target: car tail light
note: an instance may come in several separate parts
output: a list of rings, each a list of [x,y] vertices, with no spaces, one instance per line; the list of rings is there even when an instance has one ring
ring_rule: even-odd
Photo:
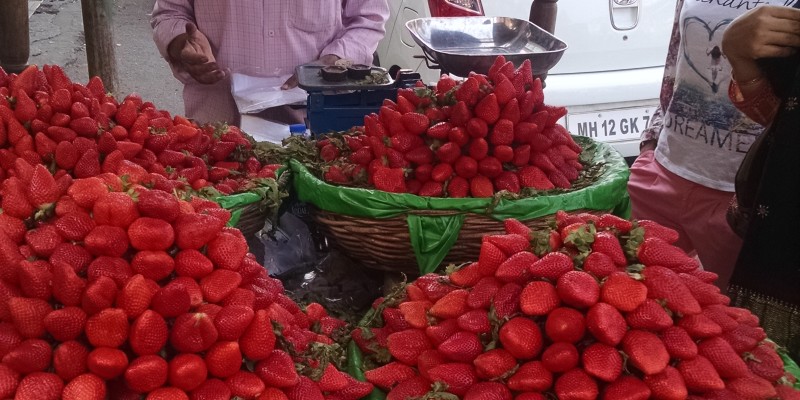
[[[470,16],[480,16],[484,15],[481,0],[428,0],[431,16],[436,17],[447,17]]]

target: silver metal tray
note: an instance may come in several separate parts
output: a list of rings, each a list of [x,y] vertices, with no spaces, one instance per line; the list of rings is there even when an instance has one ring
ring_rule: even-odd
[[[442,70],[465,78],[471,71],[486,74],[498,55],[502,55],[517,66],[527,59],[531,61],[534,75],[542,75],[558,63],[567,47],[566,43],[534,24],[526,20],[507,17],[480,17],[419,18],[407,22],[406,27],[429,61],[439,65]]]
[[[372,82],[352,80],[348,78],[343,81],[337,82],[326,81],[321,77],[320,72],[324,65],[314,64],[305,64],[297,67],[296,71],[298,79],[298,86],[306,91],[313,92],[335,90],[339,91],[358,90],[370,90],[388,88],[394,86],[394,81],[387,72],[386,69],[374,66],[372,68],[372,73],[382,73],[386,75],[387,82],[378,84]]]

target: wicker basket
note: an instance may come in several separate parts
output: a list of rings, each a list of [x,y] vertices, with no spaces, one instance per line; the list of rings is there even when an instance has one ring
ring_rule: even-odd
[[[260,202],[242,206],[239,222],[236,223],[235,227],[241,231],[245,238],[250,238],[263,228],[266,221],[270,214],[270,209],[266,207]]]
[[[340,247],[347,254],[363,263],[370,268],[392,272],[401,272],[411,275],[418,275],[417,261],[411,244],[406,215],[383,219],[362,218],[344,215],[313,208],[312,213],[321,230],[331,240],[333,245]],[[444,267],[450,264],[459,264],[477,261],[483,236],[494,234],[505,234],[504,223],[483,215],[468,213],[456,242],[440,266]],[[549,215],[521,222],[533,229],[541,229],[549,227],[554,215]],[[415,215],[428,216],[456,215],[458,211],[412,211]],[[594,210],[575,210],[569,214],[585,212],[595,214],[601,214],[605,212]]]

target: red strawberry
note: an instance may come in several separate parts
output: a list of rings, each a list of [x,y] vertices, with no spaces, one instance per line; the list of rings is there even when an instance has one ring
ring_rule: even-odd
[[[198,249],[210,242],[221,230],[227,221],[223,221],[216,217],[211,215],[199,213],[196,214],[192,213],[187,214],[185,213],[179,215],[174,224],[176,239],[176,243],[180,249]]]
[[[452,361],[470,363],[479,355],[483,352],[483,346],[477,334],[463,331],[452,335],[437,347],[440,353]]]
[[[613,347],[600,343],[595,343],[584,349],[582,356],[583,370],[593,377],[606,382],[614,382],[620,377],[623,367],[623,360],[618,350]]]
[[[519,310],[519,299],[523,288],[519,285],[513,282],[509,282],[502,286],[497,292],[491,304],[494,307],[495,313],[498,318],[505,318],[517,313]]]
[[[43,372],[35,372],[28,375],[21,380],[18,387],[14,398],[18,400],[56,400],[61,398],[63,387],[63,381],[55,374]]]
[[[747,352],[743,356],[750,371],[754,374],[771,382],[779,380],[784,372],[783,363],[779,355],[768,345],[763,344]],[[719,375],[723,376],[722,372],[718,369],[722,373]]]
[[[194,353],[203,351],[209,348],[218,338],[218,334],[211,319],[205,313],[197,313],[193,314],[185,314],[178,317],[175,321],[170,333],[170,343],[180,352]]]
[[[560,299],[555,287],[551,283],[544,281],[532,281],[525,286],[520,296],[520,309],[524,314],[532,316],[543,316],[548,314],[560,305]]]
[[[257,374],[267,385],[280,388],[291,387],[295,385],[299,382],[299,377],[294,367],[294,362],[288,354],[280,350],[273,350],[268,357],[258,363],[255,370]]]
[[[8,308],[12,322],[19,333],[26,338],[40,338],[45,332],[44,318],[52,311],[51,305],[44,300],[19,297],[15,297],[8,300]]]
[[[662,266],[672,269],[677,269],[688,268],[684,265],[689,265],[688,270],[699,268],[698,262],[687,255],[683,251],[663,240],[655,237],[651,237],[645,239],[637,251],[637,256],[642,264],[647,266],[654,265]],[[678,272],[686,272],[682,270]]]
[[[123,374],[128,366],[129,362],[127,355],[122,350],[102,347],[93,350],[88,354],[86,362],[89,371],[94,374],[105,380],[111,380]]]
[[[665,329],[673,325],[672,317],[667,312],[661,304],[651,299],[648,299],[634,310],[626,315],[626,320],[631,328],[638,329],[643,329],[655,332]]]
[[[264,384],[254,373],[247,371],[237,371],[234,375],[228,378],[225,382],[231,390],[231,395],[241,398],[254,398],[262,393],[266,387]]]
[[[431,379],[435,382],[441,382],[447,385],[449,393],[455,394],[461,396],[465,395],[468,390],[474,385],[477,380],[474,369],[471,365],[459,363],[447,363],[434,367],[429,372]]]
[[[662,299],[666,300],[666,306],[673,311],[686,315],[692,315],[697,314],[701,311],[700,306],[686,286],[677,274],[668,268],[656,265],[652,265],[645,268],[642,272],[645,284],[648,288],[648,297],[658,299]],[[669,246],[665,242],[664,245]]]
[[[63,400],[80,400],[84,399],[89,400],[102,400],[106,398],[106,382],[98,376],[93,374],[84,374],[77,377],[68,383],[66,385],[63,390],[62,397]]]
[[[482,160],[481,158],[478,164],[478,170],[480,174],[490,178],[497,178],[504,172],[502,163],[495,157],[486,157],[484,153]],[[480,140],[476,141],[473,141],[473,144],[477,144]],[[471,146],[470,151],[472,157],[472,148]]]
[[[324,397],[321,391],[314,381],[302,375],[298,384],[286,390],[286,397],[290,400],[324,400]]]
[[[495,274],[498,279],[504,282],[520,282],[527,281],[530,274],[529,267],[539,259],[534,254],[526,251],[522,251],[517,249],[529,247],[529,242],[524,237],[517,235],[503,235],[501,236],[494,236],[494,241],[492,236],[488,236],[486,240],[493,241],[500,249],[505,248],[514,252],[509,252],[503,251],[507,254],[513,254],[499,266]],[[512,241],[520,238],[519,246],[515,247],[509,247]]]
[[[575,269],[571,258],[566,254],[558,252],[553,252],[545,255],[539,260],[534,263],[530,268],[533,278],[543,278],[555,282],[564,274]]]
[[[137,358],[131,362],[124,374],[124,378],[129,388],[137,392],[144,393],[154,390],[162,386],[166,383],[168,372],[168,363],[162,358],[155,355],[148,355]]]
[[[778,394],[772,384],[768,381],[755,375],[749,374],[742,377],[730,380],[726,382],[725,387],[735,394],[738,398],[745,399],[762,399],[775,397]]]
[[[40,371],[44,371],[50,366],[52,357],[52,350],[49,343],[41,339],[29,339],[22,342],[6,354],[2,359],[2,363],[10,367],[17,372],[21,374],[28,374]]]
[[[168,331],[166,322],[159,314],[151,310],[146,310],[131,324],[129,341],[132,349],[137,355],[144,355],[157,354],[166,343],[168,338]]]
[[[267,310],[257,310],[248,328],[244,331],[239,340],[243,355],[250,360],[256,361],[264,359],[270,356],[273,352],[276,341],[268,314]]]
[[[747,366],[743,360],[725,340],[719,337],[715,337],[701,341],[698,346],[699,354],[709,360],[718,372],[722,378],[730,379],[741,378],[745,376],[749,373]]]
[[[128,330],[129,326],[126,313],[121,309],[115,308],[108,308],[88,318],[85,330],[88,341],[94,346],[99,347],[118,347],[122,345],[128,337]]]
[[[623,272],[614,272],[604,282],[601,288],[601,301],[608,303],[623,312],[629,312],[635,310],[646,300],[648,292],[646,286],[640,282],[633,279],[627,274]]]
[[[587,308],[597,303],[600,295],[600,287],[594,277],[587,273],[582,271],[569,271],[558,278],[556,288],[559,296],[564,303],[573,307],[580,308]]]
[[[415,365],[417,357],[424,351],[431,348],[430,342],[423,331],[412,329],[393,333],[388,338],[388,349],[392,356],[399,361],[409,365]]]
[[[671,326],[661,332],[661,337],[668,352],[672,358],[685,360],[686,359],[691,359],[697,356],[698,352],[696,344],[685,330],[677,326]]]
[[[644,381],[651,391],[653,397],[660,399],[686,399],[688,393],[686,385],[680,372],[671,366],[667,366],[661,373],[645,376]]]
[[[552,386],[553,380],[553,376],[551,372],[545,368],[540,361],[533,361],[522,364],[516,372],[508,380],[508,387],[513,390],[523,392],[543,392],[547,390]]]
[[[617,380],[606,387],[603,398],[610,400],[624,399],[635,400],[644,400],[649,399],[652,393],[650,389],[642,380],[630,375],[624,375]]]
[[[220,341],[213,344],[206,352],[204,358],[209,374],[219,378],[228,378],[240,370],[242,361],[242,356],[238,342],[222,342]]]
[[[373,174],[373,180],[376,189],[393,193],[403,193],[407,191],[405,183],[404,170],[401,168],[394,168],[378,167]]]
[[[546,348],[541,357],[543,366],[549,371],[556,373],[564,372],[576,367],[579,362],[579,354],[577,349],[574,344],[563,342],[555,342]]]
[[[648,375],[656,374],[662,372],[669,362],[669,355],[663,343],[659,337],[652,333],[646,331],[633,329],[627,332],[622,343],[623,349],[628,356],[632,365]]]
[[[529,359],[538,355],[542,348],[543,343],[541,331],[537,325],[529,319],[522,317],[517,317],[508,321],[500,328],[499,335],[500,342],[507,351],[513,356],[518,359]]]
[[[185,391],[191,391],[198,387],[201,383],[205,381],[207,377],[207,369],[205,363],[201,357],[195,354],[178,354],[169,361],[169,384],[174,387],[178,388]]]
[[[53,177],[42,164],[37,164],[34,168],[30,183],[27,186],[27,195],[31,205],[37,208],[46,208],[57,201],[60,196],[60,192]]]
[[[609,232],[598,232],[595,236],[594,242],[592,244],[592,251],[595,252],[602,253],[610,257],[617,266],[623,267],[627,265],[627,260],[619,241],[613,233]]]
[[[566,372],[555,381],[555,392],[559,399],[595,399],[599,394],[599,390],[595,381],[581,369],[576,368]]]
[[[105,309],[112,307],[117,294],[117,286],[113,279],[106,276],[100,276],[89,283],[83,295],[81,306],[88,315],[93,315]]]
[[[53,366],[55,373],[65,381],[71,380],[87,371],[87,358],[89,354],[89,350],[82,344],[76,341],[70,341],[59,344],[53,353]]]
[[[192,398],[200,400],[201,399],[215,400],[230,399],[232,395],[231,391],[227,385],[222,381],[217,379],[209,379],[202,382],[192,393]]]
[[[677,364],[677,368],[684,380],[688,389],[694,391],[700,392],[714,390],[719,390],[724,388],[725,384],[720,377],[709,360],[699,354],[696,358],[689,360],[683,360]]]
[[[473,197],[492,197],[494,194],[494,190],[492,181],[489,178],[479,175],[470,180],[470,192]]]
[[[234,291],[238,287],[241,282],[241,275],[238,273],[233,271],[221,269],[217,269],[205,277],[200,282],[200,286],[205,300],[214,303],[218,303]]]
[[[679,326],[686,330],[692,338],[697,339],[708,338],[722,334],[722,330],[720,326],[703,314],[696,315],[687,315],[683,317],[678,321],[677,326]]]
[[[426,132],[429,126],[430,121],[426,115],[414,112],[404,114],[401,118],[402,125],[407,131],[413,135],[420,135]]]
[[[54,339],[63,342],[76,339],[83,332],[87,318],[86,313],[81,309],[77,307],[67,307],[50,312],[43,321],[46,329]]]
[[[627,328],[626,322],[622,315],[614,307],[604,303],[596,303],[588,312],[586,316],[586,325],[590,333],[600,342],[610,346],[615,346],[620,343],[625,335]]]
[[[519,193],[520,189],[521,190],[519,177],[513,172],[509,171],[505,171],[495,178],[494,183],[495,188],[499,191],[507,191],[513,193]]]
[[[645,239],[652,237],[660,239],[670,244],[676,243],[680,236],[677,231],[671,228],[666,227],[653,221],[647,220],[638,220],[637,225],[645,229]]]

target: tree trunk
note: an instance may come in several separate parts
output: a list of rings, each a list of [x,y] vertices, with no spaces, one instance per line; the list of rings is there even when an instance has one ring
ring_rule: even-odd
[[[0,0],[0,65],[8,72],[20,73],[27,66],[30,53],[29,19],[28,12],[28,0]]]
[[[84,29],[86,44],[89,77],[99,76],[102,80],[107,91],[114,93],[118,86],[118,79],[116,69],[116,61],[114,49],[112,25],[112,18],[110,8],[110,0],[81,0]]]

